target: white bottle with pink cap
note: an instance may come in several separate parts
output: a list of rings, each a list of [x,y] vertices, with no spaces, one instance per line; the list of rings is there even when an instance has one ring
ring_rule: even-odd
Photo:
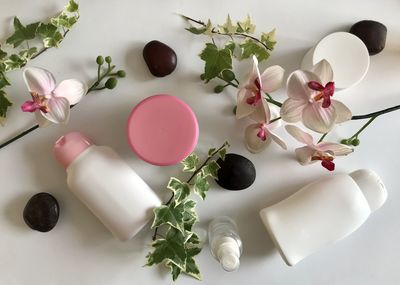
[[[83,134],[77,132],[73,132],[65,135],[58,139],[54,147],[54,154],[59,163],[66,169],[67,175],[67,183],[70,189],[113,234],[117,238],[122,241],[129,240],[144,227],[151,218],[153,214],[153,209],[161,204],[160,200],[150,187],[122,160],[114,150],[106,146],[96,146]]]

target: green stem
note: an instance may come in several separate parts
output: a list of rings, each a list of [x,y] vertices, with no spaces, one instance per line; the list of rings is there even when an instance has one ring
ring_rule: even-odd
[[[266,101],[270,103],[279,107],[282,107],[282,103],[279,102],[271,98],[272,99],[266,98],[265,99]]]
[[[321,143],[324,139],[328,133],[325,133],[325,135],[324,133],[318,141],[318,143]]]
[[[281,117],[276,117],[278,118],[273,119],[269,122],[270,124],[281,119]]]
[[[222,76],[218,75],[217,77],[222,80],[226,82],[228,86],[229,85],[232,86],[236,88],[240,87],[238,86],[240,85],[231,82],[223,78]]]
[[[372,117],[357,131],[357,132],[348,139],[350,141],[355,138],[359,138],[358,137],[361,133],[363,131],[380,115],[377,115]]]

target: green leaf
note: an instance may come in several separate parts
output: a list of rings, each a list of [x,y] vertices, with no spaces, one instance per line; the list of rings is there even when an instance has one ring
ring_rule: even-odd
[[[237,32],[244,33],[253,34],[255,31],[256,26],[252,23],[251,17],[248,14],[246,18],[244,21],[236,23],[238,24]]]
[[[27,62],[26,59],[23,58],[16,54],[12,54],[9,58],[4,61],[5,71],[10,71],[12,70],[21,68]]]
[[[78,18],[76,16],[72,16],[70,17],[66,14],[65,13],[61,13],[58,17],[53,18],[50,20],[51,24],[52,24],[58,27],[62,27],[68,29],[69,29],[76,23]]]
[[[176,204],[178,204],[180,203],[187,198],[190,194],[190,188],[189,184],[183,182],[176,178],[172,177],[171,177],[167,186],[167,188],[171,190],[174,194],[174,196]]]
[[[192,33],[197,35],[202,34],[208,29],[205,27],[197,28],[193,26],[190,27],[185,29],[188,31]]]
[[[268,59],[269,55],[269,53],[267,49],[266,49],[258,43],[250,39],[247,39],[241,44],[240,45],[242,49],[242,59],[245,59],[250,57],[254,55],[256,56],[259,62]]]
[[[3,72],[0,72],[0,89],[3,89],[5,86],[9,86],[10,84],[10,82],[9,82],[7,77],[6,76]],[[1,93],[1,90],[0,91]]]
[[[196,171],[197,167],[198,162],[199,164],[199,157],[194,153],[192,153],[181,162],[183,165],[184,166],[183,171],[186,172],[192,172]]]
[[[199,268],[195,261],[194,256],[195,256],[201,252],[201,248],[197,247],[194,247],[187,250],[187,254],[185,271],[184,272],[189,275],[199,280],[202,280],[202,277],[201,277]]]
[[[199,245],[200,243],[200,239],[198,235],[194,232],[193,231],[189,239],[187,239],[186,244],[188,246]]]
[[[224,160],[225,160],[225,157],[227,152],[226,148],[224,148],[220,150],[218,154],[221,159]]]
[[[209,157],[213,155],[213,154],[216,150],[216,148],[210,148],[208,151],[208,155]]]
[[[7,53],[0,48],[0,60],[4,59],[7,55]]]
[[[225,44],[225,48],[229,49],[231,51],[232,55],[234,55],[235,47],[236,47],[236,43],[232,41],[230,41]]]
[[[23,51],[19,52],[19,55],[23,58],[27,60],[31,58],[33,55],[37,53],[37,48],[35,47],[33,47],[26,50],[21,50]]]
[[[229,34],[231,35],[235,33],[238,27],[232,23],[232,21],[229,14],[228,15],[226,21],[223,26],[219,26],[219,30],[223,33]]]
[[[152,245],[155,250],[147,255],[148,260],[146,265],[150,266],[154,264],[158,264],[166,260],[168,263],[172,263],[179,267],[180,269],[185,270],[186,264],[186,251],[184,241],[185,241],[185,237],[183,233],[171,227],[168,231],[165,239],[157,239]]]
[[[173,281],[176,281],[179,276],[182,272],[182,269],[178,266],[171,262],[167,262],[166,265],[170,268]]]
[[[26,27],[22,25],[22,24],[17,17],[14,17],[14,27],[15,31],[6,41],[7,44],[10,44],[14,46],[14,48],[19,46],[19,45],[25,41],[34,39],[35,38],[37,29],[40,23],[38,22],[31,24],[27,25]]]
[[[276,29],[274,29],[268,33],[262,33],[261,37],[261,41],[267,46],[270,51],[272,51],[274,48],[277,42],[276,41],[275,35],[276,33]]]
[[[207,43],[205,48],[200,55],[200,57],[205,63],[204,80],[207,82],[212,79],[216,77],[225,69],[232,69],[232,54],[229,48],[218,49],[216,45],[212,43]]]
[[[196,203],[194,200],[188,199],[182,204],[184,205],[183,210],[183,220],[185,224],[189,224],[193,225],[198,219],[197,213],[195,211]]]
[[[37,32],[40,37],[42,37],[44,46],[47,48],[56,47],[58,47],[59,43],[63,40],[63,35],[59,32],[58,27],[52,24],[53,23],[44,24],[42,23],[39,27]]]
[[[195,182],[193,187],[196,194],[204,200],[206,196],[206,193],[210,188],[209,182],[208,182],[206,177],[205,177],[200,173],[196,175],[196,177]]]
[[[151,227],[152,228],[159,227],[159,226],[167,224],[179,230],[179,231],[183,231],[184,229],[183,225],[184,213],[184,204],[180,204],[176,205],[176,204],[177,203],[173,202],[169,205],[163,205],[154,209],[154,213],[155,215],[153,223]]]
[[[3,125],[5,120],[8,108],[12,106],[12,102],[7,98],[6,93],[2,90],[0,90],[0,124]]]
[[[76,12],[78,12],[79,8],[78,2],[77,4],[74,0],[70,0],[68,4],[65,6],[65,10],[71,13]]]
[[[220,168],[220,167],[216,161],[212,160],[211,162],[202,168],[202,176],[205,178],[209,176],[210,176],[215,179],[219,178],[218,177],[218,171]]]

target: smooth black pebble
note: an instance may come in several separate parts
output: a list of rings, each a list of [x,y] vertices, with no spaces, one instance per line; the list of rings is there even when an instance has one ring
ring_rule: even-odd
[[[150,71],[154,76],[159,77],[163,77],[170,74],[175,70],[177,63],[177,56],[174,50],[167,45],[157,40],[153,40],[145,45],[143,52],[143,56],[146,63]]]
[[[379,22],[374,21],[370,20],[365,20],[358,22],[351,27],[350,32],[358,37],[363,41],[366,46],[368,50],[370,55],[374,55],[380,53],[384,49],[386,41],[387,31],[386,26]]]
[[[247,188],[251,186],[255,180],[256,176],[256,170],[254,164],[248,159],[240,155],[232,153],[226,155],[225,160],[219,159],[217,161],[221,168],[218,171],[218,180],[216,180],[217,184],[224,188],[228,190],[242,190]]]
[[[57,223],[59,216],[59,205],[57,201],[53,196],[48,193],[43,192],[33,195],[29,200],[24,209],[23,213],[23,217],[26,224],[31,228],[38,231],[43,232],[47,232],[53,229]]]

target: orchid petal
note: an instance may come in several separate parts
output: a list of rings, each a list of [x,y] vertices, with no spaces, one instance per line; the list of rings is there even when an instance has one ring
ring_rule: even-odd
[[[266,121],[266,128],[271,131],[275,129],[280,127],[282,124],[282,120],[279,119],[274,121],[275,122],[270,123],[268,122],[274,119],[277,119],[280,115],[279,111],[281,110],[277,107],[278,106],[272,105],[271,106],[267,103],[266,103],[268,106],[270,110],[270,119],[267,123]]]
[[[250,115],[255,110],[255,106],[252,105],[247,103],[247,99],[252,97],[253,96],[254,96],[252,92],[245,87],[239,90],[237,97],[237,102],[236,117],[239,119],[243,118]]]
[[[290,123],[294,123],[300,121],[302,117],[302,113],[305,107],[307,106],[308,102],[302,100],[298,100],[290,98],[288,98],[288,99],[284,101],[280,111],[280,114],[283,120]]]
[[[311,147],[307,146],[303,146],[305,147],[296,148],[295,151],[297,159],[301,165],[306,165],[312,163],[312,157],[315,152],[315,149]]]
[[[326,142],[322,142],[322,143],[317,144],[316,148],[319,150],[324,151],[324,152],[331,151],[333,152],[335,156],[340,156],[347,155],[353,152],[353,149],[350,147],[346,145],[337,143]]]
[[[342,103],[338,101],[334,100],[331,100],[331,103],[335,110],[337,115],[336,122],[337,123],[341,123],[349,120],[352,118],[352,114],[349,108]]]
[[[327,60],[323,59],[315,65],[313,67],[310,71],[317,75],[320,79],[320,82],[324,85],[328,83],[329,82],[333,81],[334,74],[331,66]]]
[[[87,85],[78,80],[72,79],[68,79],[70,80],[65,80],[60,83],[53,92],[54,96],[58,97],[62,97],[66,98],[69,102],[70,105],[73,105],[79,102],[82,98],[87,92]]]
[[[33,67],[29,67],[24,70],[23,74],[24,80],[28,89],[32,93],[36,93],[40,95],[50,95],[53,90],[54,90],[55,86],[55,80],[52,74],[48,71],[44,69],[40,68]]]
[[[280,137],[273,133],[268,131],[269,133],[269,135],[273,141],[279,145],[282,149],[287,150],[287,146],[286,144]]]
[[[252,153],[258,153],[262,151],[269,145],[271,141],[271,137],[267,134],[266,140],[264,140],[260,139],[257,135],[260,129],[260,125],[258,124],[251,124],[246,128],[245,133],[245,141],[247,149]]]
[[[313,141],[313,137],[309,134],[305,132],[298,127],[293,125],[286,125],[285,128],[288,133],[294,138],[298,141],[305,144],[309,146],[314,146]]]
[[[316,92],[308,87],[308,82],[315,81],[319,82],[321,80],[316,75],[311,72],[307,71],[299,70],[295,71],[289,76],[287,84],[287,93],[290,98],[300,100],[306,101],[308,102],[311,96]]]
[[[38,111],[35,112],[35,117],[37,122],[40,128],[41,127],[46,127],[50,125],[52,123],[44,117],[42,112],[38,110]]]
[[[316,103],[310,104],[303,110],[302,119],[304,125],[308,128],[314,131],[321,133],[326,133],[330,131],[333,127],[335,123],[337,117],[335,109],[331,106],[327,108],[323,108],[320,102],[314,102]]]
[[[261,79],[262,85],[261,83],[262,89],[263,91],[268,93],[271,92],[278,90],[282,85],[284,74],[284,70],[281,66],[276,65],[272,66],[271,66],[264,70],[264,71],[261,75]]]
[[[69,119],[70,110],[70,106],[69,102],[66,98],[62,97],[52,97],[52,98],[48,100],[48,105],[49,111],[46,113],[41,112],[43,116],[48,120],[52,122],[57,124],[62,123],[67,123]]]
[[[270,111],[269,106],[265,100],[261,99],[254,108],[253,110],[254,110],[249,116],[249,118],[256,122],[261,123],[268,123],[270,119]]]

